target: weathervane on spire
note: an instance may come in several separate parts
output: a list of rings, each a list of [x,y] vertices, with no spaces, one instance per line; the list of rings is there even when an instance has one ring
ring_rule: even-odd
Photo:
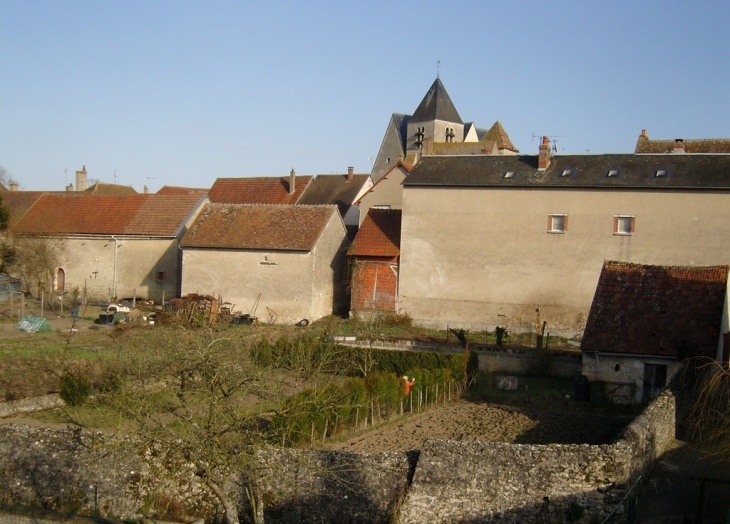
[[[441,60],[437,61],[437,78],[440,78],[440,61]]]

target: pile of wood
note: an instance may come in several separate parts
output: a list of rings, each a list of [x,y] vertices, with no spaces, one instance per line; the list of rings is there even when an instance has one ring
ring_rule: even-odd
[[[184,325],[193,326],[210,325],[218,321],[219,309],[219,300],[212,296],[208,295],[201,295],[193,293],[180,298],[170,300],[166,306],[166,310],[173,320]]]

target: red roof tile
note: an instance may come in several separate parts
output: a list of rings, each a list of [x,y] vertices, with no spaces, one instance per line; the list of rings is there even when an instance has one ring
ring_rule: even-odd
[[[209,204],[200,213],[181,241],[181,247],[223,248],[228,249],[285,250],[306,251],[313,249],[319,237],[334,213],[340,221],[336,206],[260,205]],[[344,240],[345,232],[343,224],[342,232]]]
[[[687,356],[701,355],[712,357],[716,355],[727,284],[728,266],[690,267],[649,266],[619,262],[606,261],[602,269],[581,345],[583,351],[653,355],[683,358]]]
[[[209,190],[205,188],[195,188],[175,186],[168,186],[166,185],[156,192],[157,195],[197,195],[202,196],[208,193]]]
[[[401,210],[393,209],[370,209],[363,222],[347,254],[362,256],[383,256],[392,257],[399,256],[400,252],[401,220],[402,214]]]
[[[235,204],[296,204],[307,186],[313,178],[312,176],[295,176],[295,190],[293,194],[289,195],[289,177],[219,178],[215,181],[208,194],[212,203]]]
[[[163,196],[147,194],[140,194],[128,196],[88,196],[80,198],[70,198],[58,195],[47,194],[40,197],[33,207],[19,220],[14,229],[18,234],[103,234],[173,236],[201,199],[198,195],[183,196]]]
[[[97,195],[118,196],[122,196],[138,194],[136,190],[133,187],[116,184],[97,182],[85,190],[84,192],[90,194]]]

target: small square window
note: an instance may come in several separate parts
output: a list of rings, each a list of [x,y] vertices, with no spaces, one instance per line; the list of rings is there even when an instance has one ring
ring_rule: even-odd
[[[387,210],[391,209],[391,205],[374,205],[373,204],[372,209],[383,209]]]
[[[610,177],[618,177],[619,173],[619,171],[614,169],[612,169],[607,172],[607,176]]]
[[[631,235],[635,230],[635,215],[614,215],[614,235]]]
[[[155,279],[158,281],[164,281],[165,279],[165,271],[163,270],[157,270],[155,274]]]
[[[666,177],[667,173],[667,171],[663,169],[659,169],[655,171],[655,177],[658,178],[662,177]]]
[[[572,175],[573,171],[572,169],[564,169],[561,174],[561,177],[568,177]]]
[[[567,231],[568,223],[568,214],[552,214],[548,216],[548,233],[563,233]]]
[[[514,171],[509,171],[504,174],[503,178],[507,179],[515,177],[514,176]]]

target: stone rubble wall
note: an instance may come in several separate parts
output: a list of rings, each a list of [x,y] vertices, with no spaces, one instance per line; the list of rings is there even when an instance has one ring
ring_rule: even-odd
[[[58,394],[50,394],[41,396],[28,398],[12,401],[0,402],[0,418],[3,418],[23,413],[36,412],[63,406],[64,404]]]
[[[586,511],[586,518],[603,517],[621,500],[628,486],[667,449],[675,434],[675,398],[668,389],[628,426],[622,438],[610,445],[525,445],[484,442],[426,441],[418,452],[365,454],[331,451],[264,448],[256,451],[256,470],[250,483],[244,477],[230,487],[244,523],[251,513],[245,487],[253,485],[260,522],[281,524],[299,522],[419,523],[494,522],[507,523],[532,522],[548,503],[551,517],[564,516],[570,504],[578,504]],[[93,486],[98,486],[101,513],[128,519],[145,515],[152,494],[163,494],[186,508],[189,514],[212,516],[216,502],[195,477],[191,464],[170,463],[163,453],[148,449],[129,439],[98,433],[7,424],[0,427],[0,502],[79,510],[90,514],[93,508]]]

